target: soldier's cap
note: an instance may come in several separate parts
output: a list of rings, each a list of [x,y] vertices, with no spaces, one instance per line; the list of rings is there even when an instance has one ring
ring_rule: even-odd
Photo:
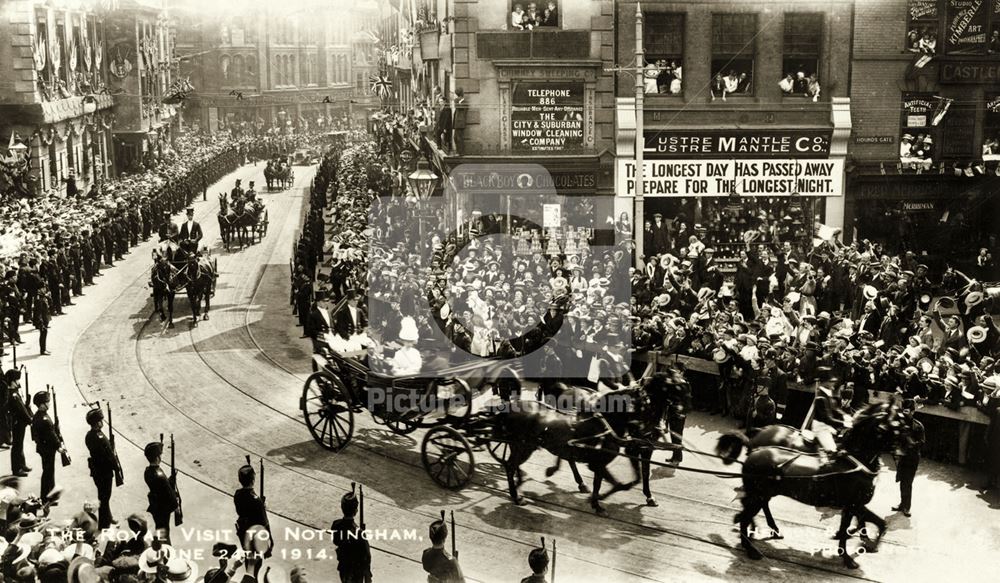
[[[432,543],[438,544],[444,541],[448,535],[448,527],[444,520],[439,520],[433,521],[429,527],[429,537]]]
[[[50,399],[50,394],[46,391],[36,392],[32,399],[33,404],[37,406],[49,403]]]
[[[239,468],[238,473],[238,479],[241,484],[245,485],[248,481],[252,484],[252,481],[255,476],[255,469],[250,464],[245,464]]]
[[[144,448],[144,454],[147,460],[151,461],[158,457],[162,455],[163,446],[160,442],[156,441],[157,442],[149,442]]]
[[[549,556],[546,549],[542,547],[543,548],[535,548],[530,551],[528,559],[529,566],[535,574],[542,573],[548,568],[549,562]]]
[[[354,491],[345,493],[341,500],[341,509],[345,516],[352,516],[357,513],[359,505],[359,500]]]
[[[99,408],[93,408],[87,411],[85,418],[87,423],[91,425],[95,423],[99,420],[104,420],[104,414],[102,409],[98,407]]]

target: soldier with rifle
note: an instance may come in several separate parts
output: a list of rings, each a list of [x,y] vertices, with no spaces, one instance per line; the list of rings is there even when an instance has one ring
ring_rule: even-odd
[[[261,495],[254,491],[254,485],[256,477],[249,455],[246,455],[246,464],[239,469],[238,477],[241,487],[234,493],[233,500],[237,515],[235,527],[237,537],[245,553],[250,553],[254,551],[254,537],[259,530],[266,530],[270,536],[270,526],[267,514],[264,492],[264,476],[263,459],[260,463],[260,487]],[[270,557],[273,546],[273,537],[267,536],[267,549],[262,557],[248,557],[247,566],[251,567],[250,559],[257,560]]]
[[[452,555],[448,554],[444,546],[448,536],[448,527],[445,521],[445,514],[442,509],[440,519],[433,522],[429,528],[429,537],[432,543],[432,547],[424,550],[422,556],[422,566],[428,574],[427,583],[464,583],[465,579],[458,562],[456,545],[454,535],[452,542]],[[452,512],[452,529],[454,532],[454,516]]]
[[[32,398],[36,409],[31,425],[32,438],[36,445],[36,450],[42,459],[42,469],[40,493],[43,502],[48,501],[49,494],[55,489],[55,457],[57,452],[66,457],[66,452],[56,424],[48,413],[52,396],[51,391],[47,390],[36,393]]]
[[[144,473],[144,480],[149,490],[148,495],[149,504],[147,510],[152,515],[157,535],[169,545],[170,539],[170,515],[179,509],[180,504],[170,480],[160,467],[163,445],[161,435],[161,441],[148,443],[144,449],[144,454],[149,463]]]
[[[343,496],[341,502],[343,517],[333,522],[331,528],[334,544],[335,544],[341,583],[372,583],[370,546],[363,534],[365,530],[365,526],[363,514],[363,485],[359,496],[355,496],[355,484],[352,482],[352,490]],[[360,525],[354,521],[360,507],[361,512]]]
[[[110,500],[115,477],[120,471],[120,465],[112,443],[102,431],[104,423],[104,414],[99,404],[96,408],[91,408],[86,414],[86,420],[90,428],[84,439],[90,455],[88,462],[90,474],[94,481],[98,494],[99,507],[98,512],[98,528],[103,530],[108,528],[115,523],[110,506]]]
[[[12,442],[10,450],[11,454],[11,472],[18,477],[26,477],[31,470],[27,465],[24,453],[24,438],[27,427],[32,424],[33,417],[30,407],[31,400],[28,373],[24,372],[25,389],[23,401],[20,392],[20,385],[21,369],[14,368],[7,371],[4,376],[7,384],[8,396],[7,406]]]
[[[531,575],[522,579],[520,583],[549,583],[545,576],[549,569],[549,565],[550,561],[544,537],[541,537],[541,547],[530,550],[528,560],[529,566],[532,571]],[[556,547],[553,540],[553,550],[551,562],[552,570],[552,583],[555,583]]]

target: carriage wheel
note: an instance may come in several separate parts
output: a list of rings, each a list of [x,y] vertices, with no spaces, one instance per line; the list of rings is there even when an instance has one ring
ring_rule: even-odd
[[[442,487],[453,490],[459,490],[470,482],[475,468],[475,464],[472,447],[466,438],[456,430],[449,426],[442,425],[431,429],[425,436],[421,445],[421,455],[423,466],[433,481]]]
[[[510,445],[505,441],[489,441],[487,447],[488,451],[493,458],[503,466],[505,467],[510,456]]]
[[[354,415],[347,400],[348,392],[342,381],[326,370],[321,370],[309,376],[305,384],[300,404],[307,426],[312,436],[321,446],[331,451],[339,451],[348,444],[353,434],[354,424]]]
[[[401,419],[393,419],[391,420],[385,420],[385,425],[394,433],[398,435],[407,435],[413,433],[418,427],[418,425],[409,421]]]

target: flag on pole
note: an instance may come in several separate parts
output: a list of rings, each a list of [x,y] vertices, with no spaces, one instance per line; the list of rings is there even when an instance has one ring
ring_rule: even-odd
[[[383,73],[376,74],[370,75],[369,79],[371,92],[383,99],[387,99],[391,95],[392,85],[392,81]]]

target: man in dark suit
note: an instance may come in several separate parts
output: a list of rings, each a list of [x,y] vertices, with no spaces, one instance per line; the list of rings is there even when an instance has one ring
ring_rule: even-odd
[[[149,463],[144,473],[144,480],[149,490],[147,511],[151,514],[154,520],[154,527],[159,531],[158,535],[162,534],[164,542],[169,544],[170,538],[170,516],[178,508],[178,500],[169,479],[160,466],[163,445],[159,442],[149,442],[144,449],[144,454]]]
[[[453,122],[452,126],[454,133],[454,150],[457,155],[462,155],[465,149],[464,136],[467,120],[469,106],[464,95],[464,89],[458,86],[455,91]]]
[[[442,95],[438,100],[439,107],[435,124],[434,133],[435,140],[440,148],[449,153],[452,149],[452,125],[453,117],[452,112],[445,99]]]
[[[32,423],[32,414],[29,404],[22,400],[20,388],[20,370],[12,369],[5,372],[6,387],[9,392],[7,402],[7,411],[11,436],[11,472],[20,477],[26,477],[31,470],[27,465],[24,453],[24,440],[26,428]]]
[[[192,240],[197,244],[199,243],[203,236],[202,230],[200,224],[194,220],[194,211],[193,207],[187,207],[187,220],[181,225],[179,237],[181,241]]]
[[[647,255],[658,255],[670,251],[670,232],[667,227],[663,222],[663,216],[659,213],[654,213],[654,223],[652,227],[652,248],[651,252],[647,250]]]
[[[363,308],[358,306],[358,295],[356,290],[348,290],[346,305],[341,308],[336,314],[334,318],[334,333],[345,339],[350,339],[351,335],[363,333],[366,329],[368,325],[367,317]]]
[[[90,472],[98,492],[99,509],[98,514],[98,528],[103,529],[109,528],[114,521],[110,506],[110,502],[116,465],[116,457],[108,438],[102,431],[104,416],[102,409],[97,408],[89,410],[86,414],[86,421],[91,428],[86,435],[85,440],[90,456],[88,461]]]
[[[912,487],[919,463],[921,450],[925,441],[925,433],[923,425],[914,418],[915,406],[915,400],[908,398],[902,401],[902,414],[904,426],[908,426],[909,432],[909,438],[907,443],[903,448],[903,454],[897,459],[896,480],[900,485],[901,500],[899,505],[892,508],[892,510],[902,512],[905,516],[909,517],[911,513]]]

